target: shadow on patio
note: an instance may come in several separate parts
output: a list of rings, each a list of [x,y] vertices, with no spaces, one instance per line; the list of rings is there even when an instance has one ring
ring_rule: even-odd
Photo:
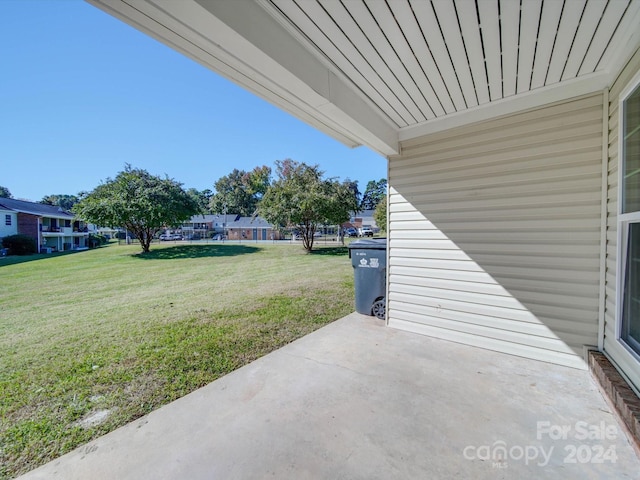
[[[349,479],[468,478],[636,478],[640,461],[587,372],[525,359],[391,329],[374,318],[354,313],[270,354],[130,424],[96,440],[20,478],[109,479],[155,479],[342,478]]]

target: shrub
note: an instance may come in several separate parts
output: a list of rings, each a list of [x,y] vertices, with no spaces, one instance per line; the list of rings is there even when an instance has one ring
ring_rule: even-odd
[[[99,246],[105,245],[108,241],[106,237],[104,235],[98,234],[90,234],[88,238],[88,244],[89,248],[96,248]]]
[[[10,255],[27,255],[37,253],[37,247],[35,239],[29,236],[21,234],[17,234],[4,237],[2,240],[2,246],[8,249]]]

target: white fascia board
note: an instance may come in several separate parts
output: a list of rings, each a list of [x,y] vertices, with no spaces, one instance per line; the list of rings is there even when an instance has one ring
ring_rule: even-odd
[[[299,118],[350,147],[364,144],[384,155],[390,155],[398,152],[397,130],[387,122],[315,56],[298,42],[267,12],[255,2],[241,1],[199,2],[195,0],[88,0],[88,2],[144,32]]]
[[[591,93],[600,92],[609,86],[610,76],[607,72],[603,72],[583,76],[576,79],[562,82],[553,86],[541,88],[478,106],[419,124],[400,129],[399,134],[400,142],[462,126],[520,112]]]
[[[364,102],[335,74],[329,73],[330,97],[332,101],[318,107],[319,111],[340,124],[352,137],[357,138],[364,144],[385,156],[399,154],[399,146],[398,129],[389,125]]]

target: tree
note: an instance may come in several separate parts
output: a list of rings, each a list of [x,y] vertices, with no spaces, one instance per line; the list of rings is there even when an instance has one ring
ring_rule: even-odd
[[[378,204],[374,212],[374,219],[378,227],[383,231],[387,232],[387,198],[385,194]]]
[[[359,190],[358,181],[353,181],[348,178],[343,182],[347,187],[348,187],[355,199],[356,204],[358,207],[361,203],[361,200],[362,194]]]
[[[198,213],[206,214],[210,212],[209,205],[211,198],[213,194],[211,190],[207,189],[200,191],[194,188],[190,188],[185,192],[191,196],[198,205],[200,210]]]
[[[0,187],[0,198],[12,198],[12,194],[10,192],[8,188],[1,186]]]
[[[349,219],[349,212],[357,208],[355,198],[347,183],[341,183],[334,179],[322,179],[323,173],[317,165],[311,166],[288,159],[276,162],[277,178],[267,191],[259,205],[259,213],[272,224],[282,227],[297,228],[302,237],[303,247],[308,251],[313,250],[314,236],[318,227],[325,224],[340,225]]]
[[[243,216],[249,216],[253,215],[259,202],[269,187],[271,176],[271,168],[265,166],[255,168],[249,172],[242,170],[235,169],[228,175],[220,178],[214,185],[216,192],[211,198],[209,206],[212,212],[220,214],[226,212],[238,213]]]
[[[42,198],[39,203],[49,205],[57,206],[65,210],[71,210],[75,204],[80,200],[76,195],[56,194],[52,195],[47,195]]]
[[[141,169],[135,169],[128,165],[113,179],[109,178],[91,192],[82,194],[80,201],[74,206],[73,211],[79,218],[93,224],[112,227],[124,227],[136,236],[144,253],[149,252],[151,241],[158,232],[167,227],[176,227],[198,212],[198,206],[195,200],[183,190],[181,184],[172,179],[154,176]]]
[[[368,182],[360,206],[360,210],[374,210],[386,193],[387,187],[387,179],[383,178],[378,181],[372,180]]]

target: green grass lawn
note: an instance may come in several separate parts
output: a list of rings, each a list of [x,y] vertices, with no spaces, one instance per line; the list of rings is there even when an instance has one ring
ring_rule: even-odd
[[[112,245],[95,250],[68,254],[0,258],[0,478],[10,478],[34,468],[98,436],[123,425],[259,357],[353,311],[353,274],[346,248],[321,246],[313,254],[306,254],[300,245],[247,244],[155,245],[149,255],[137,255],[141,247]],[[107,419],[95,425],[86,424],[93,414],[108,411]]]

